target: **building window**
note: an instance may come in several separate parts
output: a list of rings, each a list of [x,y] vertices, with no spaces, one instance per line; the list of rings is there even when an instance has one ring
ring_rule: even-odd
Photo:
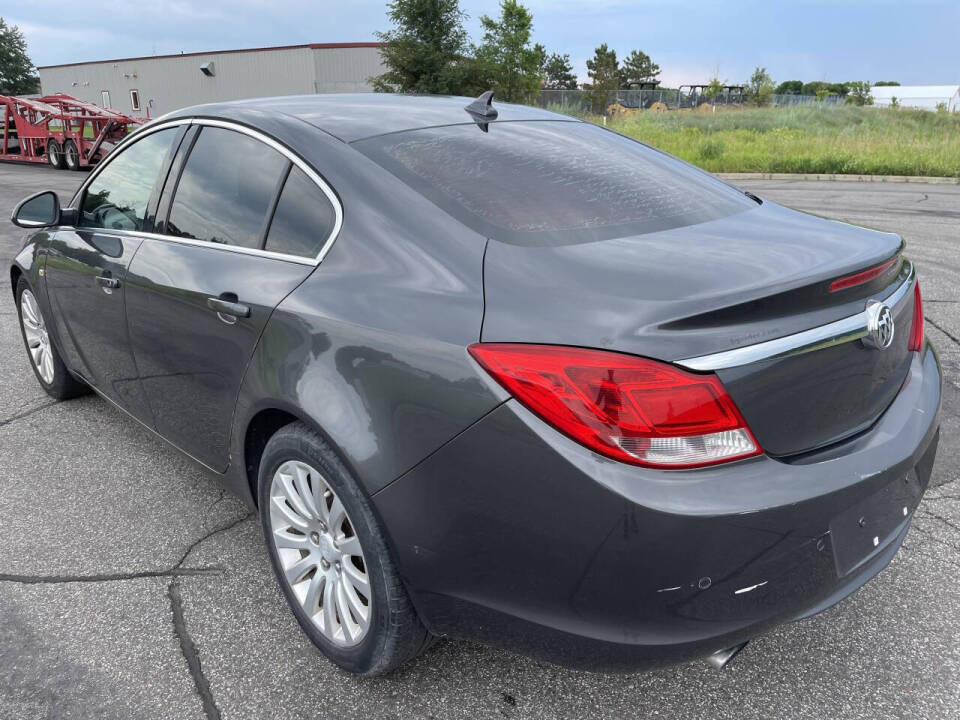
[[[139,111],[141,109],[139,93],[138,89],[130,89],[130,97],[132,109],[135,111]]]
[[[109,91],[105,90],[101,90],[101,101],[102,107],[106,109],[111,107]]]

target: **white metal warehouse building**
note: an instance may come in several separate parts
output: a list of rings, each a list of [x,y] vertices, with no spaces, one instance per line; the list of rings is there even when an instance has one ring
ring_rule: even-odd
[[[884,107],[891,106],[894,96],[900,106],[932,110],[936,110],[938,105],[942,103],[948,111],[960,111],[960,86],[956,85],[946,86],[875,86],[870,89],[876,106]]]
[[[197,104],[255,97],[336,92],[364,92],[373,90],[368,79],[385,71],[380,59],[379,42],[326,43],[129,58],[38,67],[43,95],[61,92],[135,116],[156,117],[179,108]]]

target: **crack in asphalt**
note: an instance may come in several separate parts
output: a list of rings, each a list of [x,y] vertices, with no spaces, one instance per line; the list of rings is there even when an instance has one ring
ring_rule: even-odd
[[[190,674],[194,682],[197,693],[200,697],[204,713],[208,720],[220,720],[221,714],[213,695],[210,684],[203,671],[198,650],[187,629],[184,613],[181,589],[178,580],[174,579],[168,587],[168,596],[170,600],[174,631],[178,639],[181,651],[187,663]]]
[[[942,333],[948,337],[954,344],[960,346],[960,340],[954,335],[950,332],[943,328],[927,316],[924,316],[925,321]]]
[[[188,669],[202,704],[203,710],[207,720],[220,720],[221,714],[214,697],[209,681],[203,671],[198,650],[188,630],[185,617],[179,575],[190,574],[182,566],[194,550],[207,540],[218,534],[226,532],[236,527],[254,515],[254,511],[249,511],[243,516],[210,531],[189,546],[173,569],[180,572],[171,579],[167,593],[170,600],[174,633],[178,639],[182,655],[187,663]],[[207,508],[207,514],[225,497],[225,490],[221,490],[220,496]]]
[[[937,514],[921,508],[918,512],[921,517],[935,519],[943,523],[954,530],[960,531],[960,525],[955,524],[955,522]]]
[[[182,567],[189,556],[199,545],[215,535],[232,529],[253,515],[252,511],[241,517],[214,529],[199,538],[188,547],[175,565],[165,569],[113,573],[46,575],[27,575],[8,573],[0,573],[0,582],[11,582],[25,584],[55,584],[111,582],[150,578],[169,577],[174,579],[184,576],[214,576],[223,575],[224,568],[217,566],[204,566],[196,568],[186,568]]]
[[[0,573],[0,582],[11,582],[23,584],[51,584],[111,582],[162,577],[175,577],[185,575],[195,575],[206,576],[223,574],[223,569],[216,566],[195,568],[182,568],[176,567],[164,570],[144,571],[125,573],[97,574],[85,575],[57,575],[37,576]]]
[[[254,511],[249,511],[248,513],[224,525],[217,527],[198,539],[188,547],[179,560],[173,567],[174,570],[181,570],[183,564],[194,550],[201,544],[215,535],[231,530],[254,515]],[[219,500],[213,503],[210,507],[214,507]]]
[[[31,408],[23,412],[14,415],[0,421],[0,428],[10,424],[25,418],[35,413],[59,403],[55,400],[52,400]]]
[[[939,557],[923,551],[915,546],[904,543],[901,547],[910,551],[928,558],[936,562],[956,568],[960,568],[960,563],[944,558]]]
[[[937,536],[933,533],[921,527],[914,523],[912,529],[924,537],[938,544],[956,551],[960,551],[960,546],[942,539]]]
[[[217,535],[233,529],[254,515],[252,510],[241,516],[211,530],[189,545],[175,565],[168,569],[109,574],[36,576],[9,574],[0,574],[0,581],[31,584],[98,583],[162,577],[172,578],[166,590],[171,608],[173,629],[202,705],[207,720],[221,720],[221,714],[213,695],[209,681],[204,674],[198,649],[188,631],[184,611],[180,578],[186,576],[200,576],[223,575],[225,571],[223,567],[211,566],[188,568],[182,567],[192,552],[204,542]],[[208,514],[225,496],[225,489],[208,508]]]

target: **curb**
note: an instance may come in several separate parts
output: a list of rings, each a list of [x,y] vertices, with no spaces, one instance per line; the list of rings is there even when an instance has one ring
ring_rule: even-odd
[[[942,185],[960,185],[960,178],[946,177],[911,176],[862,175],[848,174],[804,174],[782,173],[715,173],[718,177],[728,180],[785,180],[854,182],[881,183],[904,183]]]

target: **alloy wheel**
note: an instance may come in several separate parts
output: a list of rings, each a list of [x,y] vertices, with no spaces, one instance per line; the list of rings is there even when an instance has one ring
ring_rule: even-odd
[[[52,384],[54,379],[54,365],[49,336],[41,313],[35,297],[28,288],[21,294],[21,315],[26,341],[31,359],[37,371],[44,383],[48,385]]]
[[[270,539],[276,550],[283,578],[304,611],[323,636],[336,645],[344,647],[356,645],[367,635],[372,618],[372,592],[363,549],[343,504],[319,472],[304,462],[293,460],[282,463],[272,478],[270,493]]]

